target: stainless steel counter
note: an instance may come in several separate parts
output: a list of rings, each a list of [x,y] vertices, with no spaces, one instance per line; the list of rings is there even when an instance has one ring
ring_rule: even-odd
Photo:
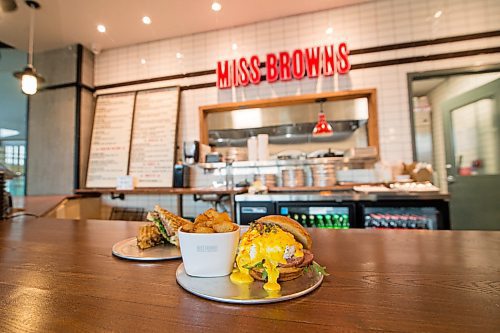
[[[333,192],[326,194],[320,194],[319,192],[309,193],[283,193],[253,194],[241,194],[235,196],[235,202],[274,202],[293,201],[297,202],[318,201],[331,201],[335,202],[352,201],[373,201],[396,200],[448,200],[450,196],[446,193],[412,193],[402,192],[380,193],[375,193],[369,194],[352,191],[344,191],[340,192]]]

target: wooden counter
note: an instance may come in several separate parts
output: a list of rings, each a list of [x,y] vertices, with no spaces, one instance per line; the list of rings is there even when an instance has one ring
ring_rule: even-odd
[[[66,199],[79,196],[56,195],[48,196],[42,195],[40,196],[23,196],[13,197],[13,201],[14,215],[21,214],[28,214],[26,216],[42,216],[46,214],[55,208]]]
[[[434,332],[498,332],[500,325],[499,307],[500,291],[500,232],[488,232],[369,230],[312,230],[316,260],[327,267],[330,274],[319,289],[301,298],[281,303],[249,306],[224,304],[198,298],[176,285],[175,272],[180,260],[150,263],[121,260],[110,255],[113,243],[135,235],[139,223],[116,221],[38,219],[34,220],[0,222],[0,332],[34,331],[89,332],[127,331],[198,332]]]
[[[195,187],[191,188],[137,188],[133,190],[118,190],[114,188],[92,188],[78,189],[74,192],[79,194],[94,193],[112,193],[135,194],[175,194],[179,195],[188,194],[195,194],[199,195],[212,194],[216,194],[220,195],[227,194],[231,195],[245,193],[247,190],[247,188],[233,188],[229,189],[225,188],[210,188]]]
[[[113,196],[123,197],[128,194],[133,194],[150,195],[154,194],[167,195],[177,195],[177,207],[176,214],[183,217],[183,195],[192,195],[196,196],[207,195],[213,195],[217,197],[216,201],[220,200],[222,196],[227,196],[229,199],[231,210],[231,215],[234,222],[236,220],[235,207],[235,195],[248,192],[246,187],[230,188],[213,188],[193,187],[191,188],[137,188],[133,190],[119,190],[112,188],[88,188],[75,190],[75,193],[80,194],[110,194]]]

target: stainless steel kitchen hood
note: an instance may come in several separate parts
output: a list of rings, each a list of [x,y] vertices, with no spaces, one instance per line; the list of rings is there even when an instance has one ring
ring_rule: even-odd
[[[334,132],[332,137],[312,137],[312,131],[316,123],[306,123],[261,127],[257,128],[233,129],[209,130],[209,143],[214,146],[223,147],[229,146],[236,147],[246,146],[248,138],[260,134],[269,134],[269,143],[274,144],[290,144],[314,142],[335,142],[344,140],[353,134],[355,130],[366,124],[366,120],[348,120],[331,122]]]
[[[207,124],[210,144],[221,147],[228,146],[246,146],[247,138],[261,134],[268,134],[270,144],[291,144],[315,142],[336,142],[344,140],[351,136],[354,131],[366,124],[368,117],[368,106],[366,97],[352,100],[325,102],[323,108],[326,118],[333,127],[334,135],[330,137],[313,138],[311,134],[317,121],[320,108],[320,103],[303,104],[264,108],[241,109],[209,114],[207,118]]]

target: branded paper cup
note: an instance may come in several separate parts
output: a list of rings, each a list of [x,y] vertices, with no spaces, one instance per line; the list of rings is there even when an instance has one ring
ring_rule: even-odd
[[[181,253],[185,269],[188,275],[199,277],[215,277],[229,275],[232,271],[239,241],[240,231],[238,225],[238,229],[232,232],[222,233],[189,233],[182,231],[182,227],[178,233]]]

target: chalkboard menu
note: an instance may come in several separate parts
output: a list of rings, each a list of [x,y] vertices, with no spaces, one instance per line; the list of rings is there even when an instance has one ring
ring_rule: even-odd
[[[180,91],[178,87],[174,87],[119,94],[114,94],[98,96],[97,100],[88,166],[86,186],[90,188],[115,188],[117,183],[117,177],[126,175],[135,176],[135,187],[171,187],[173,178],[173,168],[175,161],[176,134]]]
[[[132,144],[130,156],[130,161],[129,174],[135,177],[137,181],[136,187],[172,187],[174,161],[178,104],[178,90],[171,90],[142,91],[137,93],[132,136]]]
[[[133,114],[135,97],[135,93],[125,93],[127,94],[104,95],[97,98],[89,157],[86,185],[88,187],[98,187],[111,188],[116,186],[117,178],[119,176],[127,175]]]

